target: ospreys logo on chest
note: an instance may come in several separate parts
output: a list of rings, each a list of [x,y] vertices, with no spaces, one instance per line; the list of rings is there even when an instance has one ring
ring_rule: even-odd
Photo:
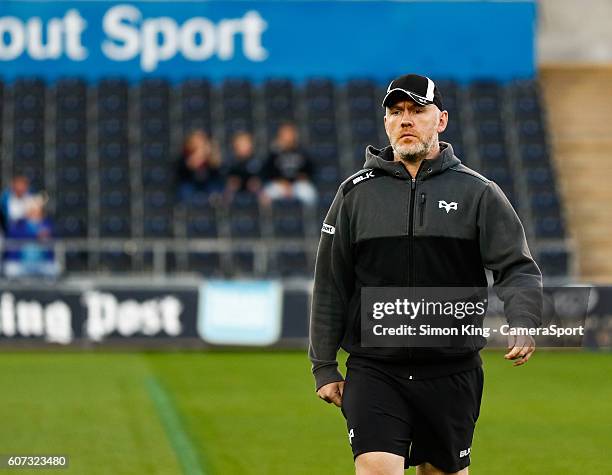
[[[447,203],[447,202],[443,200],[439,200],[439,209],[445,209],[445,210],[447,214],[452,210],[458,210],[458,204],[457,202],[453,202]]]

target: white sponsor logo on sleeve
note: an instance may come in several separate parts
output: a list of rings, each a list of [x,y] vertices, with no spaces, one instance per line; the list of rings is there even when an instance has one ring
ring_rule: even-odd
[[[329,233],[327,234],[333,235],[335,232],[335,227],[325,223],[323,223],[322,230],[322,232]]]

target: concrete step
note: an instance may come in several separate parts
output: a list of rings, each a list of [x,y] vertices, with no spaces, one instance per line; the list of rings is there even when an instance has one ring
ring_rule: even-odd
[[[553,156],[571,234],[575,241],[580,278],[587,281],[612,283],[612,96],[601,91],[612,91],[612,68],[580,67],[550,67],[542,69],[540,75],[546,106]]]

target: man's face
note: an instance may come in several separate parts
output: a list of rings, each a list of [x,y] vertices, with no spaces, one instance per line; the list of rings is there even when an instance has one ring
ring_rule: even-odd
[[[281,149],[286,150],[292,149],[297,145],[298,137],[297,130],[295,126],[291,124],[285,124],[280,127],[277,134],[277,142]]]
[[[396,154],[404,160],[416,160],[425,157],[436,145],[438,141],[438,134],[445,130],[449,114],[445,111],[441,112],[434,104],[422,106],[409,99],[398,102],[387,107],[384,119],[386,132],[392,147]]]
[[[22,176],[18,176],[13,179],[12,186],[14,194],[20,197],[27,193],[29,187],[29,183],[27,178]]]
[[[234,155],[239,159],[245,158],[249,158],[253,153],[254,146],[253,145],[253,141],[251,135],[247,133],[239,133],[234,137],[233,144]]]

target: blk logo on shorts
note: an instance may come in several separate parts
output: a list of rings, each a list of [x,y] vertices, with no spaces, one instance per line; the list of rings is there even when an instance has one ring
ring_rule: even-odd
[[[447,203],[447,202],[443,200],[439,200],[439,209],[445,209],[447,213],[447,214],[452,210],[457,210],[458,208],[458,204],[457,202],[453,202]]]
[[[354,436],[354,429],[350,429],[348,434],[349,440],[350,445],[352,445],[352,440]]]
[[[464,450],[460,451],[459,457],[461,458],[466,456],[470,454],[471,450],[471,447]]]

